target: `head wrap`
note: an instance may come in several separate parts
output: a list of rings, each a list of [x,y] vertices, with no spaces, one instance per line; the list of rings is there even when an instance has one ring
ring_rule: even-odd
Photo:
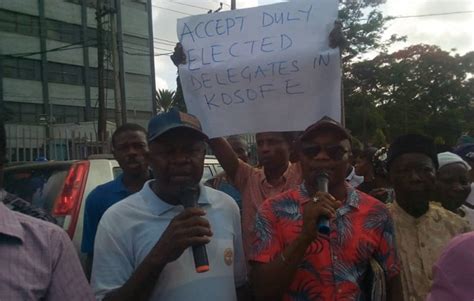
[[[469,170],[471,169],[470,165],[466,162],[459,156],[453,153],[449,152],[438,153],[439,168],[438,169],[442,168],[444,166],[456,163],[459,163],[463,165]]]

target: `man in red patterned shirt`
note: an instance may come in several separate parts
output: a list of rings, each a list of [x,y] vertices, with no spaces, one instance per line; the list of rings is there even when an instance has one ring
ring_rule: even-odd
[[[356,190],[346,183],[345,176],[351,153],[351,145],[348,132],[332,119],[324,118],[307,128],[300,137],[299,150],[304,182],[299,188],[289,190],[264,202],[258,212],[256,224],[257,239],[253,246],[253,252],[250,260],[253,266],[251,277],[256,296],[262,300],[368,300],[365,284],[370,265],[370,260],[374,259],[382,269],[388,285],[387,296],[393,298],[398,288],[399,261],[395,249],[393,233],[393,222],[385,205],[372,197]],[[329,193],[318,191],[315,178],[322,172],[329,174]],[[317,232],[318,219],[322,216],[328,217],[330,222],[330,234],[326,236]]]

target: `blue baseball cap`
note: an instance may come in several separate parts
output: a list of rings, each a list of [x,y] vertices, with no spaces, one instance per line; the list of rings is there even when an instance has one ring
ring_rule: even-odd
[[[158,114],[149,121],[147,138],[148,142],[151,142],[168,131],[179,128],[186,128],[191,130],[200,138],[207,141],[208,136],[202,132],[202,128],[200,123],[198,119],[194,116],[183,112],[178,111],[176,108],[172,108],[170,111]]]

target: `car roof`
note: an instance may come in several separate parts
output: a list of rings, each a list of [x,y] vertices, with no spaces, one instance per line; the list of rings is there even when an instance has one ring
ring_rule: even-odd
[[[23,164],[19,164],[5,167],[4,171],[11,171],[18,170],[36,168],[34,169],[43,168],[62,167],[69,166],[75,163],[80,161],[76,160],[71,160],[69,161],[58,161],[38,162],[28,162]]]

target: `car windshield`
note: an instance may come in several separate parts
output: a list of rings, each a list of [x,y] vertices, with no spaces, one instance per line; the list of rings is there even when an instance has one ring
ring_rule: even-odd
[[[55,166],[52,166],[37,168],[14,169],[5,171],[5,189],[9,192],[16,195],[38,207],[42,208],[50,212],[52,211],[55,201],[60,193],[70,166],[66,165],[59,165]]]

